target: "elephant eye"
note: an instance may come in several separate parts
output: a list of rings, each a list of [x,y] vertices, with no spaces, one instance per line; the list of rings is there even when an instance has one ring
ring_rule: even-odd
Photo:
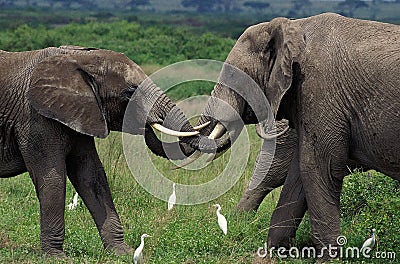
[[[129,100],[132,96],[136,90],[137,88],[137,86],[135,85],[133,86],[132,86],[124,90],[121,94],[121,95],[124,99],[128,99]]]

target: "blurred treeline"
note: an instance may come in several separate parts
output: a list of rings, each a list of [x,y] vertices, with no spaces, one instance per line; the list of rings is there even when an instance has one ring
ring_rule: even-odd
[[[25,24],[9,30],[0,31],[0,48],[9,51],[19,51],[39,49],[51,46],[74,45],[110,49],[124,53],[138,64],[154,64],[163,66],[184,60],[197,58],[212,59],[223,61],[234,43],[234,39],[223,38],[211,33],[205,33],[197,34],[183,27],[175,28],[167,26],[149,26],[145,27],[135,22],[128,22],[123,20],[114,22],[93,22],[82,24],[73,23],[60,27],[48,28],[42,25],[34,27]]]
[[[351,16],[360,16],[378,19],[383,19],[396,18],[398,13],[400,0],[326,0],[167,0],[117,0],[113,1],[101,0],[0,0],[0,7],[7,8],[31,8],[53,10],[91,10],[114,11],[127,11],[144,10],[154,12],[188,12],[207,13],[254,14],[268,16],[289,16],[294,17],[307,16],[326,11],[335,12]]]

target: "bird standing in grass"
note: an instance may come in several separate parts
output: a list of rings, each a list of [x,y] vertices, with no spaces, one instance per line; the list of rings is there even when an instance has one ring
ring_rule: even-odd
[[[371,250],[372,250],[375,244],[376,240],[376,229],[372,229],[372,233],[371,237],[366,240],[365,241],[362,246],[361,251],[362,252],[364,252],[365,249],[368,248]]]
[[[172,210],[173,207],[176,202],[176,195],[175,191],[176,183],[173,183],[173,191],[169,198],[168,203],[168,210]]]
[[[221,229],[226,236],[227,232],[227,221],[225,217],[220,213],[221,207],[219,204],[216,204],[213,206],[217,207],[217,211],[216,212],[218,220],[218,224]]]
[[[147,234],[143,234],[141,237],[141,242],[138,248],[135,250],[134,255],[134,264],[140,264],[144,263],[143,260],[143,255],[144,243],[144,239],[151,236]]]
[[[67,206],[69,210],[72,210],[76,208],[78,204],[78,193],[76,192],[71,203],[70,202]]]

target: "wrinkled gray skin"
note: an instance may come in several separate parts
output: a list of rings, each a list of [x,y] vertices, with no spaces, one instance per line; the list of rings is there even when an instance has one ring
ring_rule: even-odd
[[[295,237],[296,231],[307,209],[307,205],[304,190],[299,175],[298,143],[295,129],[290,129],[276,139],[276,146],[274,155],[270,165],[271,155],[267,142],[263,141],[262,147],[257,157],[248,188],[243,195],[237,206],[238,211],[256,211],[265,197],[274,189],[284,185],[276,208],[271,218],[268,236],[268,245],[279,247],[289,247],[292,240]],[[287,125],[287,122],[279,121],[275,123],[279,134]]]
[[[288,131],[276,139],[276,147],[271,165],[268,161],[271,159],[272,154],[268,148],[266,143],[263,139],[263,144],[255,162],[253,171],[248,188],[243,195],[237,206],[238,211],[257,211],[264,198],[273,190],[283,185],[287,177],[292,160],[297,147],[297,137],[295,129],[289,129]],[[279,133],[281,131],[287,126],[287,122],[277,121],[276,125]]]
[[[268,99],[277,120],[284,118],[289,120],[290,127],[296,131],[298,142],[299,175],[298,179],[302,182],[310,215],[314,241],[319,250],[324,246],[337,244],[336,239],[340,234],[339,214],[340,194],[344,176],[348,174],[347,165],[351,159],[361,166],[377,170],[395,179],[400,180],[400,144],[392,140],[400,134],[400,41],[400,27],[395,25],[347,18],[334,14],[322,14],[317,16],[296,20],[277,18],[267,23],[262,23],[248,28],[238,40],[225,61],[247,73],[261,88]],[[215,86],[212,96],[223,100],[235,108],[246,124],[259,122],[242,98],[221,82]],[[213,121],[211,125],[202,131],[204,135],[208,134],[217,121],[207,116],[221,116],[219,108],[211,98],[199,123],[203,123],[209,119]],[[220,76],[220,80],[228,80],[232,75],[223,68]],[[225,116],[223,121],[229,125],[238,119],[233,116]],[[289,206],[285,214],[292,215]],[[274,241],[283,241],[286,239],[277,237]]]
[[[277,205],[271,218],[268,236],[268,245],[279,247],[285,247],[289,248],[294,238],[298,227],[307,209],[306,199],[299,172],[298,143],[296,129],[290,129],[276,139],[276,146],[271,165],[270,163],[271,157],[270,149],[266,148],[267,143],[263,141],[263,145],[258,155],[253,171],[248,188],[243,195],[237,206],[238,211],[257,211],[264,198],[274,189],[284,185]],[[288,125],[286,121],[276,121],[277,134]],[[362,167],[353,160],[349,160],[348,166],[350,170]],[[363,169],[368,170],[369,168],[363,166]]]
[[[134,92],[140,93],[131,104],[134,106],[129,114],[128,132],[134,134],[145,134],[147,146],[158,155],[165,157],[165,152],[161,147],[162,143],[157,138],[149,125],[153,123],[163,123],[164,119],[169,116],[164,125],[171,129],[181,128],[181,131],[194,131],[183,113],[163,94],[161,90],[148,80],[141,89],[137,88],[147,77],[141,69],[124,55],[113,51],[90,49],[75,47],[63,47],[16,53],[0,51],[0,178],[7,178],[28,171],[35,187],[40,204],[41,248],[46,254],[63,256],[65,192],[67,176],[88,208],[94,220],[105,248],[113,250],[119,254],[133,251],[124,241],[123,230],[120,220],[114,206],[104,170],[95,148],[94,137],[105,138],[110,130],[121,131],[126,107]],[[191,141],[200,141],[197,136],[184,140],[194,148],[197,147]],[[182,153],[174,152],[176,155],[169,158],[183,158]],[[184,142],[181,146],[185,153],[185,146]]]

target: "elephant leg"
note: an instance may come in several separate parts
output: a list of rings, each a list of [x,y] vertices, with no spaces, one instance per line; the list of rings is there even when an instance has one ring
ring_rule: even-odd
[[[40,235],[41,247],[42,251],[47,255],[52,256],[59,256],[64,257],[65,255],[63,251],[64,234],[64,218],[65,200],[66,172],[64,155],[54,152],[45,154],[44,153],[40,156],[31,155],[26,161],[28,170],[31,178],[35,186],[36,193],[40,204],[40,227],[41,231]]]
[[[346,174],[346,165],[348,162],[347,140],[345,135],[335,134],[334,140],[322,142],[318,140],[320,134],[317,130],[311,137],[303,136],[303,140],[298,141],[303,143],[300,147],[300,176],[304,187],[310,219],[312,227],[314,242],[323,259],[336,258],[337,250],[337,239],[340,234],[340,195],[343,179]],[[332,249],[329,253],[327,249]]]
[[[297,136],[294,129],[290,129],[287,133],[277,138],[274,156],[270,151],[271,147],[269,145],[273,141],[264,140],[261,150],[257,157],[255,165],[248,188],[237,205],[237,209],[240,211],[256,211],[265,197],[267,195],[274,189],[283,185],[286,179],[293,156],[294,149],[297,142]]]
[[[89,210],[95,222],[104,246],[107,249],[113,250],[117,254],[132,253],[132,248],[127,245],[124,241],[123,229],[114,205],[104,169],[96,151],[94,140],[91,137],[83,136],[75,142],[75,147],[67,158],[67,170],[69,179]]]
[[[291,243],[295,236],[298,227],[302,220],[307,209],[307,205],[303,185],[300,178],[298,152],[298,148],[295,148],[296,150],[293,156],[288,175],[284,184],[277,206],[272,215],[270,223],[270,227],[268,235],[268,247],[284,247],[289,248]]]
[[[261,203],[267,194],[271,192],[273,189],[282,185],[286,176],[286,170],[278,171],[280,173],[277,175],[272,175],[272,176],[268,173],[269,171],[272,158],[272,154],[263,146],[267,143],[263,142],[262,148],[258,155],[256,160],[254,169],[252,174],[248,188],[243,195],[237,206],[237,210],[246,212],[251,211],[257,211]],[[278,162],[274,159],[273,163],[275,164]]]

